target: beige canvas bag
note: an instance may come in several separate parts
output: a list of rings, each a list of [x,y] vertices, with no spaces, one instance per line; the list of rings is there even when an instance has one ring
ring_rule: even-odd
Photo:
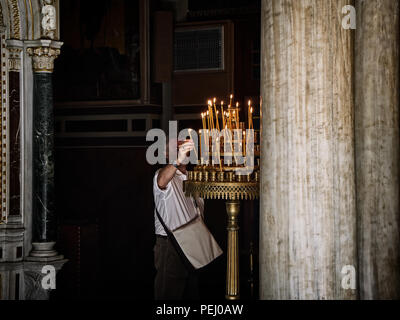
[[[172,232],[176,240],[186,257],[196,270],[205,266],[221,255],[223,252],[204,222],[201,216],[199,216],[187,224],[179,228]]]
[[[181,251],[185,257],[194,269],[199,269],[207,265],[222,254],[223,252],[204,222],[200,215],[196,218],[188,223],[171,232],[164,223],[157,210],[156,211],[157,215],[167,234],[171,238],[178,252]]]

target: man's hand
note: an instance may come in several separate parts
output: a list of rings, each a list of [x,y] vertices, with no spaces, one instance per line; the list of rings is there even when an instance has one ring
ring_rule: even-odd
[[[193,150],[195,146],[193,141],[191,140],[186,140],[179,146],[177,163],[178,165],[185,164],[186,164],[185,161],[188,157],[189,156],[189,152]]]
[[[162,169],[160,171],[157,178],[157,183],[159,188],[162,189],[166,189],[167,185],[171,181],[175,174],[177,169],[175,166],[171,165],[167,165]],[[185,161],[188,157],[189,152],[194,149],[194,142],[191,140],[184,140],[186,141],[180,143],[179,145],[178,156],[177,162],[178,166],[185,166]]]

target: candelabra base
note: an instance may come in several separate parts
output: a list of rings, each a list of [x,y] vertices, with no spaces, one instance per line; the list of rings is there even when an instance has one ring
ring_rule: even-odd
[[[227,225],[227,262],[226,285],[226,291],[225,298],[228,300],[236,300],[240,299],[239,262],[239,226],[238,221],[240,210],[240,200],[253,200],[259,197],[259,181],[240,181],[221,182],[199,181],[188,180],[184,182],[184,189],[187,196],[201,197],[207,199],[222,199],[226,200]],[[191,177],[195,177],[192,173]]]

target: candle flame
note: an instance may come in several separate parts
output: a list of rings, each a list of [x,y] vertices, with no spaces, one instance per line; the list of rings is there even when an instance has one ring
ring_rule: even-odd
[[[231,94],[230,97],[231,100],[233,98],[233,94]]]
[[[210,100],[208,100],[208,105],[212,105],[212,101]]]
[[[250,111],[252,114],[253,112],[253,108],[251,106]]]
[[[237,102],[236,105],[236,107],[239,107],[239,102]]]
[[[213,102],[215,103],[216,102],[216,98],[214,96]]]
[[[249,99],[248,104],[250,107],[251,105],[251,101]]]
[[[224,105],[224,101],[221,101],[221,105]]]

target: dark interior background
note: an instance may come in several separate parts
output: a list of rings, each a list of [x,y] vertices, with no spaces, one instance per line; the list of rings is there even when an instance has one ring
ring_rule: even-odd
[[[87,0],[65,0],[61,3],[61,39],[64,43],[61,55],[56,61],[54,76],[56,111],[56,206],[59,219],[57,250],[70,260],[59,273],[57,287],[51,299],[135,298],[140,299],[152,299],[155,270],[153,265],[154,225],[152,178],[156,168],[146,162],[145,155],[148,144],[145,140],[146,129],[160,127],[163,108],[162,84],[156,81],[155,72],[162,67],[157,62],[155,19],[157,12],[171,12],[174,18],[173,29],[193,24],[224,23],[230,31],[229,50],[226,55],[229,64],[223,72],[172,74],[172,110],[181,127],[200,128],[201,122],[198,116],[204,107],[201,101],[191,101],[192,96],[185,97],[184,93],[194,89],[190,82],[195,79],[200,98],[213,95],[221,97],[231,94],[223,86],[220,91],[210,86],[210,81],[224,82],[242,104],[248,97],[255,101],[256,111],[254,123],[258,127],[259,65],[260,1],[205,0],[199,1],[150,1],[148,18],[143,15],[143,0],[97,0],[95,12],[89,11]],[[255,300],[258,296],[258,202],[243,201],[240,219],[240,254],[241,297]],[[201,294],[203,298],[225,299],[226,254],[201,271]],[[226,252],[226,214],[224,201],[206,201],[206,222],[222,247]],[[143,41],[143,24],[148,26],[150,42]],[[187,11],[183,18],[179,11],[186,2]],[[254,270],[250,272],[250,252],[254,258]],[[143,73],[143,63],[150,65],[148,74]]]

